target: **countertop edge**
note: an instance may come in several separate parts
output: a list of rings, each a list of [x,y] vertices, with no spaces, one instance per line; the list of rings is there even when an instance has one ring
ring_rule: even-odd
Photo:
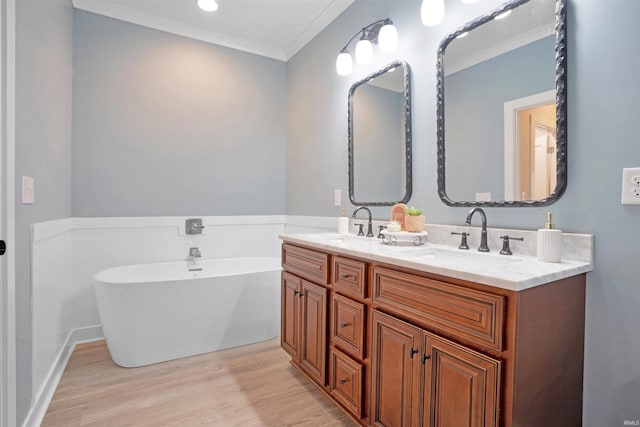
[[[587,262],[564,260],[560,263],[554,263],[559,269],[534,276],[524,277],[516,279],[503,276],[493,275],[434,265],[430,263],[414,261],[391,256],[387,256],[356,249],[342,247],[305,238],[303,234],[292,235],[282,234],[278,237],[285,243],[297,244],[342,255],[363,258],[369,260],[411,269],[418,271],[474,282],[494,287],[518,292],[555,281],[593,271],[593,264]],[[532,257],[525,257],[528,263],[534,262],[549,267],[549,263],[543,263]]]

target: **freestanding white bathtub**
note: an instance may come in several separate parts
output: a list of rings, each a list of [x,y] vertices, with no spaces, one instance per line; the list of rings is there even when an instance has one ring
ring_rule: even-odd
[[[280,261],[276,258],[260,258],[256,257],[199,261],[195,266],[190,262],[179,262],[132,265],[103,270],[94,276],[97,301],[103,329],[109,351],[114,362],[123,367],[136,367],[272,339],[279,335],[280,313]],[[191,271],[195,268],[202,271]]]

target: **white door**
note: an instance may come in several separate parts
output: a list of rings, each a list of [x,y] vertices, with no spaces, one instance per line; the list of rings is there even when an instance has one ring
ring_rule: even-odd
[[[549,196],[555,189],[557,182],[556,149],[556,135],[555,122],[549,118],[535,114],[531,114],[531,138],[533,150],[531,157],[532,162],[531,191],[534,200],[540,200]]]
[[[549,187],[547,167],[548,134],[537,135],[535,137],[534,160],[534,174],[532,182],[533,184],[533,189],[532,193],[535,200],[539,200],[548,196],[549,192]]]
[[[16,422],[15,335],[15,291],[13,243],[14,231],[14,145],[14,131],[15,81],[14,77],[15,63],[14,45],[15,41],[15,0],[0,0],[0,49],[1,53],[0,68],[0,241],[0,253],[3,241],[7,242],[7,252],[0,257],[0,427],[14,426]]]

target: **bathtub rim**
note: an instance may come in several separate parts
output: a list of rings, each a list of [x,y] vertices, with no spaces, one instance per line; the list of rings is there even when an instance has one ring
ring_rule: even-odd
[[[276,257],[260,256],[252,257],[207,258],[197,261],[201,264],[210,261],[215,261],[244,260],[248,261],[253,259],[270,260],[274,260],[274,266],[271,268],[266,268],[247,271],[243,271],[221,274],[187,276],[189,272],[186,268],[184,277],[169,277],[150,280],[122,281],[124,280],[107,280],[102,277],[117,270],[154,265],[154,266],[169,265],[181,265],[188,266],[189,261],[148,262],[150,263],[129,264],[111,267],[101,270],[93,275],[92,277],[96,285],[100,284],[109,285],[129,285],[159,283],[166,283],[180,281],[187,281],[212,278],[264,273],[264,272],[281,271],[281,259]]]

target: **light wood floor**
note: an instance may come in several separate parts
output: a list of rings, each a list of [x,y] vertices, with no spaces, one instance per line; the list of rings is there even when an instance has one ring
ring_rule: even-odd
[[[76,347],[42,423],[42,427],[105,426],[113,427],[176,426],[184,427],[199,426],[307,426],[311,427],[330,426],[355,426],[353,422],[313,385],[290,365],[288,355],[280,349],[278,339],[266,342],[138,368],[120,368],[111,361],[105,342],[99,341],[80,345]]]

